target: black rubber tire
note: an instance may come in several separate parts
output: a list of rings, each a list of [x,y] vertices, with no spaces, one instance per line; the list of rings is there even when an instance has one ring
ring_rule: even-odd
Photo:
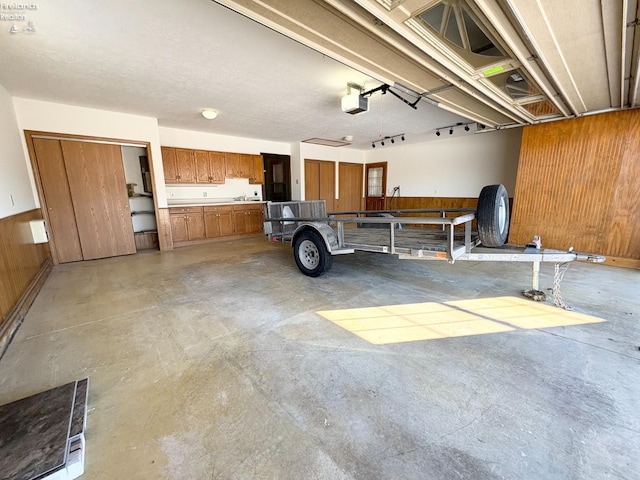
[[[313,231],[302,231],[296,238],[294,245],[294,258],[300,271],[306,275],[312,277],[317,277],[322,275],[330,269],[333,263],[333,256],[328,252],[323,238],[317,233]]]
[[[509,200],[507,190],[502,184],[485,186],[481,192],[478,200],[477,213],[476,211],[478,233],[483,246],[492,247],[498,247],[504,245],[507,239],[509,227]]]

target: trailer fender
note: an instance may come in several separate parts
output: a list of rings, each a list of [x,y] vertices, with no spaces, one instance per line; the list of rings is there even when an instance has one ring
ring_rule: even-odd
[[[328,252],[331,253],[339,249],[338,237],[335,231],[329,225],[322,223],[312,222],[310,223],[303,223],[295,230],[292,239],[292,245],[295,245],[296,241],[300,234],[306,231],[313,231],[319,234],[323,239]]]

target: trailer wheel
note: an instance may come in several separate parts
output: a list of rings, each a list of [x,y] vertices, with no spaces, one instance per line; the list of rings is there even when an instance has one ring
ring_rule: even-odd
[[[297,237],[294,244],[294,257],[297,265],[301,272],[310,277],[317,277],[322,275],[331,268],[333,261],[333,256],[327,251],[325,243],[322,237],[317,233],[313,231],[305,231],[300,233]]]
[[[507,238],[509,226],[509,201],[506,189],[502,184],[485,186],[482,190],[478,199],[477,214],[477,218],[478,234],[483,245],[489,247],[498,247],[504,245]]]

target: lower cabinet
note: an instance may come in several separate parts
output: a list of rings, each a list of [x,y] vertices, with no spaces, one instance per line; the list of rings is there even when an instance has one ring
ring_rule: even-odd
[[[202,211],[202,207],[180,207],[178,208],[169,208],[170,219],[172,232],[172,238],[174,242],[181,242],[205,239],[205,229]]]
[[[230,205],[195,207],[169,207],[173,243],[178,243],[229,236],[263,232],[263,209],[262,204],[254,205],[242,204],[240,205]]]
[[[255,233],[261,232],[263,229],[263,210],[261,205],[239,205],[234,207],[234,223],[236,231],[236,234]]]
[[[205,206],[203,209],[205,229],[206,238],[215,238],[223,236],[229,236],[234,234],[233,213],[233,206],[227,206],[213,207]]]

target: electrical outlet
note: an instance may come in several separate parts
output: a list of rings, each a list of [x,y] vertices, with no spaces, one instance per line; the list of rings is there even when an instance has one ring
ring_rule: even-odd
[[[203,192],[203,197],[206,198],[207,196],[207,192]]]

